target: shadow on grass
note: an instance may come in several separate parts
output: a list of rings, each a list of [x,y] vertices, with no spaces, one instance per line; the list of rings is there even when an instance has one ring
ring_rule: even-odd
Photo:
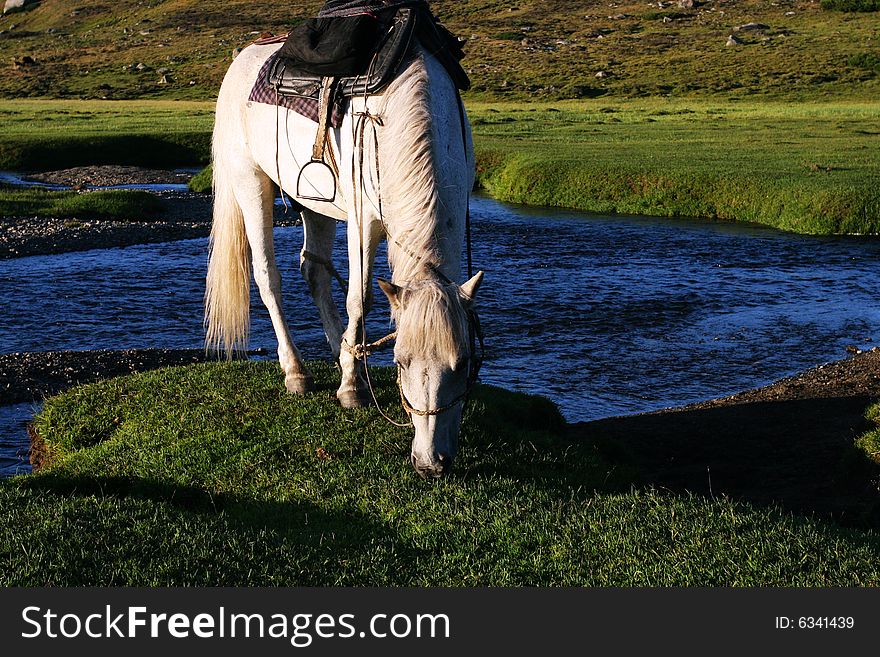
[[[612,461],[631,464],[637,473],[635,481],[641,486],[657,486],[676,492],[687,491],[711,497],[725,496],[759,505],[774,505],[793,511],[830,516],[843,525],[880,527],[880,498],[877,487],[878,468],[853,446],[854,441],[871,426],[864,416],[872,397],[855,396],[746,403],[710,408],[700,408],[616,418],[573,425],[566,430],[569,438],[595,445]]]
[[[272,501],[228,494],[213,495],[204,489],[137,477],[76,476],[48,474],[22,478],[0,488],[0,503],[16,505],[30,519],[22,526],[6,528],[6,532],[22,531],[29,539],[30,548],[51,544],[50,554],[65,553],[64,569],[55,572],[53,559],[36,569],[42,579],[35,581],[24,567],[0,576],[0,582],[16,585],[118,585],[123,584],[224,586],[287,585],[314,586],[339,584],[342,576],[349,585],[374,584],[387,576],[388,581],[416,576],[411,571],[423,552],[398,536],[392,528],[353,509],[328,510],[307,501]],[[348,565],[346,555],[359,554],[365,544],[372,544],[375,554],[367,562]],[[108,562],[121,570],[107,571]],[[33,518],[41,509],[46,517]],[[133,557],[138,565],[126,564]],[[43,540],[34,544],[35,534]],[[42,522],[44,529],[34,531]]]

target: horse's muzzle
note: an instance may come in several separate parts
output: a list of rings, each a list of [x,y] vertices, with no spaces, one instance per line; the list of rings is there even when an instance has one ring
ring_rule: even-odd
[[[422,477],[428,479],[435,479],[447,475],[452,471],[453,459],[445,454],[437,453],[432,463],[425,464],[420,462],[417,458],[415,454],[411,454],[411,461],[416,472]]]

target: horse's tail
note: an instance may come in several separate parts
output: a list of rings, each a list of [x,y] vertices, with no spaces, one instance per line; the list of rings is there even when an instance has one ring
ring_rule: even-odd
[[[230,161],[228,140],[238,131],[231,124],[236,118],[235,113],[224,109],[225,104],[218,102],[212,145],[213,187],[214,198],[212,227],[209,245],[209,259],[206,283],[205,308],[206,349],[225,352],[227,358],[231,358],[235,352],[247,350],[250,323],[250,253],[242,210],[234,194],[232,177],[233,167]]]

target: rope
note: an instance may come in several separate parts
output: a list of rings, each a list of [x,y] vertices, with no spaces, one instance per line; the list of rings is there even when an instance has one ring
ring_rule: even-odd
[[[397,338],[397,332],[393,332],[377,341],[367,344],[361,343],[351,346],[344,338],[342,342],[342,346],[346,351],[359,360],[363,360],[369,355],[386,347]]]
[[[353,127],[353,140],[355,147],[352,154],[352,169],[351,167],[354,213],[356,218],[359,240],[359,269],[361,278],[364,272],[364,226],[363,216],[365,188],[364,169],[364,145],[367,125],[372,126],[375,160],[375,167],[378,214],[383,227],[385,227],[381,190],[381,184],[379,160],[379,143],[377,127],[385,125],[381,116],[372,114],[367,106],[368,94],[364,92],[364,111],[355,113],[357,120]],[[410,421],[402,423],[390,417],[381,407],[370,375],[369,356],[371,352],[387,345],[397,336],[395,332],[373,343],[367,343],[367,335],[365,317],[364,281],[361,280],[361,314],[360,318],[361,342],[353,347],[343,338],[342,346],[358,360],[362,360],[364,374],[373,403],[382,417],[392,425],[403,428],[413,426]],[[367,75],[372,71],[378,56],[374,54]],[[356,168],[360,178],[359,186],[356,179]]]
[[[363,215],[365,187],[364,170],[366,129],[369,124],[373,134],[377,204],[379,219],[387,237],[412,258],[422,260],[392,236],[385,221],[382,202],[379,151],[378,127],[384,126],[382,118],[371,113],[367,106],[368,94],[364,92],[364,110],[355,114],[358,118],[353,127],[353,133],[355,148],[352,154],[352,181],[354,213],[356,218],[360,244],[359,261],[361,277],[364,271],[364,248]],[[411,416],[428,417],[444,413],[460,403],[466,404],[470,393],[477,380],[484,354],[476,355],[476,342],[484,352],[482,332],[475,312],[471,309],[468,313],[469,326],[470,368],[465,391],[445,405],[435,409],[420,410],[413,407],[404,393],[401,377],[401,366],[397,366],[397,384],[399,395],[404,411]],[[411,420],[401,423],[390,417],[381,409],[370,375],[368,358],[372,353],[390,344],[397,336],[396,331],[373,343],[367,343],[363,281],[361,299],[361,342],[353,347],[343,338],[342,347],[356,359],[362,361],[366,380],[371,397],[380,415],[391,424],[398,427],[412,427]],[[467,264],[469,278],[473,276],[472,266],[471,226],[468,200],[466,215]],[[465,113],[461,98],[459,93],[457,97],[462,134],[463,152],[467,160],[467,139]],[[368,71],[373,69],[376,59],[375,54]],[[356,167],[360,178],[360,185],[356,184]],[[450,281],[438,271],[442,278]]]
[[[303,249],[301,252],[301,257],[305,260],[324,266],[340,285],[343,291],[347,294],[348,288],[347,283],[330,260],[322,257],[307,250]]]

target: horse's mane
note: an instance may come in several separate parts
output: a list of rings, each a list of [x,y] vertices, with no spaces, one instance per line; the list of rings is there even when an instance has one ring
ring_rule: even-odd
[[[443,254],[443,248],[459,244],[457,237],[448,233],[457,229],[447,221],[438,189],[443,177],[439,170],[433,143],[429,77],[423,55],[419,54],[387,91],[387,100],[382,111],[385,137],[380,146],[382,169],[381,183],[388,240],[388,255],[394,282],[404,286],[399,306],[393,313],[398,329],[398,349],[444,360],[452,365],[463,356],[467,343],[468,319],[456,285],[442,282],[436,273],[449,254]]]
[[[452,367],[460,359],[466,355],[468,328],[467,314],[455,285],[442,283],[436,279],[422,279],[402,290],[399,309],[393,312],[398,331],[397,348],[406,353],[415,353],[430,358],[447,361]],[[400,312],[401,306],[406,311]]]
[[[423,277],[443,263],[443,256],[438,240],[442,232],[438,179],[432,143],[432,124],[429,81],[423,55],[419,54],[415,59],[387,90],[382,115],[385,124],[380,151],[382,178],[381,182],[386,226],[388,230],[388,256],[394,282],[407,282]]]

